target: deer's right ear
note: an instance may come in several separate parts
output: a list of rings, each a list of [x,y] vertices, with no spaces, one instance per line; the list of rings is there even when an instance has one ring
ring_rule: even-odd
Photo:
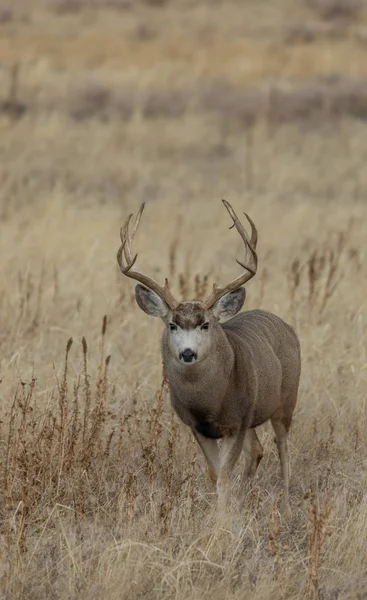
[[[138,284],[135,288],[135,297],[138,304],[141,309],[146,313],[151,316],[165,318],[168,314],[170,310],[166,303],[159,295],[147,288],[142,285]]]

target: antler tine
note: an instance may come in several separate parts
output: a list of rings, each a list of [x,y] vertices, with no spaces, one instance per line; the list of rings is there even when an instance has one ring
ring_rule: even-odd
[[[125,254],[125,258],[127,255],[131,257],[131,245],[135,237],[140,221],[145,206],[145,202],[143,202],[140,207],[135,219],[135,221],[131,235],[129,233],[130,222],[132,215],[130,216],[125,224],[126,226],[126,235]]]
[[[156,281],[137,270],[131,270],[137,260],[138,254],[132,255],[132,243],[135,237],[145,205],[145,203],[142,203],[136,216],[132,231],[131,233],[129,232],[130,224],[133,214],[129,215],[120,231],[121,245],[117,253],[117,259],[121,272],[127,276],[138,281],[159,295],[168,305],[173,310],[178,304],[171,292],[169,286],[167,278],[164,286],[159,285]],[[122,258],[124,254],[125,263],[124,265]]]
[[[137,258],[137,254],[133,259],[132,254],[131,244],[135,237],[145,205],[145,203],[142,203],[137,214],[131,235],[129,232],[130,223],[133,216],[133,214],[129,215],[120,231],[120,237],[122,244],[118,252],[118,261],[121,271],[126,274],[126,270],[131,269]],[[126,263],[126,267],[122,267],[122,253],[124,253]]]
[[[252,265],[240,262],[237,258],[236,261],[246,272],[236,278],[224,287],[220,288],[215,284],[213,284],[213,291],[203,302],[203,307],[207,309],[211,308],[215,302],[228,292],[234,291],[243,285],[248,281],[256,274],[258,261],[256,250],[256,248],[258,237],[256,226],[250,217],[245,213],[244,213],[251,226],[251,239],[249,239],[247,232],[229,202],[223,199],[222,201],[233,221],[233,225],[229,229],[235,227],[240,235],[245,244],[246,252],[249,248],[252,259]]]

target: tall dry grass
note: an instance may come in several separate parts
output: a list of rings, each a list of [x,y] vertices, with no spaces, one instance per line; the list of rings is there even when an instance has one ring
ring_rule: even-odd
[[[240,3],[198,3],[188,17],[186,0],[161,8],[142,2],[138,8],[85,8],[79,1],[77,13],[59,15],[60,3],[20,3],[4,24],[18,40],[17,61],[25,38],[34,40],[33,50],[17,71],[10,60],[0,75],[6,83],[13,72],[13,88],[4,83],[0,119],[0,479],[0,591],[4,600],[83,599],[274,599],[363,600],[367,596],[366,379],[366,169],[367,146],[363,111],[309,114],[304,118],[243,120],[213,92],[214,112],[205,103],[199,112],[189,103],[179,114],[171,105],[175,96],[153,94],[154,116],[128,104],[124,114],[112,109],[103,93],[94,97],[84,119],[63,108],[81,100],[67,87],[88,69],[94,81],[123,82],[145,93],[150,85],[159,91],[183,82],[189,91],[226,90],[226,79],[213,85],[213,72],[232,81],[251,80],[251,75],[225,53],[228,31],[260,49],[253,81],[285,62],[270,61],[267,32],[279,42],[289,3],[267,3],[265,14],[256,2],[249,3],[246,28],[240,18]],[[258,307],[273,311],[296,327],[302,343],[303,370],[298,404],[290,437],[292,519],[286,522],[279,507],[282,488],[275,445],[268,425],[259,430],[266,452],[256,477],[244,492],[240,485],[243,463],[236,466],[227,518],[217,523],[214,490],[207,478],[203,459],[191,435],[172,413],[162,372],[160,348],[161,323],[143,314],[135,304],[132,285],[119,274],[115,259],[122,220],[144,201],[148,202],[136,243],[141,268],[161,279],[168,274],[175,292],[186,298],[203,296],[214,279],[221,283],[237,273],[235,259],[242,247],[231,231],[221,203],[222,196],[250,214],[259,229],[259,272],[247,289],[246,308]],[[134,68],[121,73],[119,60],[93,63],[97,50],[80,46],[80,55],[65,50],[65,64],[54,58],[70,34],[92,29],[106,40],[106,30],[117,35],[119,22],[131,43],[140,49]],[[188,18],[196,39],[182,64],[180,53],[164,61],[167,31],[181,32]],[[342,68],[351,63],[355,40],[342,39],[335,49],[329,39],[320,43],[334,68],[341,47],[348,48]],[[217,50],[202,64],[196,45],[204,33]],[[291,73],[303,71],[302,44],[294,50]],[[239,104],[242,92],[228,86],[226,98]],[[2,36],[0,55],[7,61],[9,36]],[[358,47],[354,76],[362,76],[361,51]],[[292,53],[288,45],[275,48],[278,58]],[[306,14],[308,2],[297,4],[297,19]],[[317,55],[318,44],[305,50],[308,57]],[[159,66],[151,71],[145,69],[148,58]],[[111,58],[116,47],[105,46]],[[102,102],[105,112],[94,109]]]
[[[248,307],[259,306],[272,310],[297,326],[303,348],[303,373],[300,396],[291,437],[293,518],[286,523],[278,509],[281,484],[276,451],[269,428],[261,428],[266,454],[257,477],[243,497],[240,492],[241,462],[236,471],[227,522],[218,527],[215,516],[215,493],[206,479],[204,462],[188,430],[173,416],[162,377],[159,349],[160,324],[141,313],[134,303],[131,286],[117,275],[115,261],[119,224],[129,207],[79,205],[73,194],[60,205],[57,196],[32,208],[21,206],[6,218],[1,241],[2,266],[1,291],[2,416],[1,433],[2,588],[6,598],[197,598],[215,597],[292,598],[363,598],[365,593],[366,492],[365,477],[366,393],[365,389],[366,351],[364,236],[364,206],[359,203],[291,203],[265,197],[260,204],[247,200],[260,231],[260,272],[248,291]],[[178,202],[166,199],[150,201],[137,245],[144,268],[169,274],[176,289],[185,297],[202,294],[214,276],[222,279],[233,273],[238,241],[231,237],[219,202],[204,198]],[[231,197],[237,207],[246,204],[239,196]]]

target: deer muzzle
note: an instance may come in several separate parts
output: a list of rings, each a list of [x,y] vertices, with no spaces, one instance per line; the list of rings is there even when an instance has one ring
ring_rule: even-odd
[[[180,353],[180,360],[181,360],[186,363],[190,363],[196,361],[197,359],[197,353],[190,349],[191,348],[187,348],[181,352]]]

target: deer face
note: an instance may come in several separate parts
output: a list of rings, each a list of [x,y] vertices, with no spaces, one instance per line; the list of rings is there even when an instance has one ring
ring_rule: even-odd
[[[204,359],[220,340],[221,329],[218,322],[221,317],[227,317],[235,315],[242,307],[245,297],[245,290],[241,287],[256,274],[257,266],[256,246],[257,242],[257,230],[250,217],[246,215],[251,227],[251,240],[231,205],[227,201],[222,200],[245,246],[246,256],[251,255],[251,260],[246,263],[237,262],[244,269],[243,273],[221,288],[214,284],[212,293],[204,301],[177,302],[170,290],[167,278],[163,286],[134,267],[138,255],[133,256],[132,243],[136,234],[144,208],[144,202],[141,206],[131,227],[132,214],[128,217],[120,231],[121,245],[117,253],[117,259],[121,272],[128,277],[140,282],[135,289],[136,300],[141,309],[150,315],[162,318],[166,325],[166,339],[168,343],[168,348],[174,358],[183,364],[193,364]]]
[[[142,310],[152,316],[161,317],[165,323],[167,331],[168,346],[173,356],[179,361],[188,365],[202,360],[209,354],[213,343],[213,339],[219,326],[218,319],[235,315],[242,307],[245,297],[245,290],[241,288],[220,298],[210,309],[206,310],[199,301],[190,301],[182,302],[172,310],[158,294],[141,285],[136,285],[135,292],[137,303]]]

